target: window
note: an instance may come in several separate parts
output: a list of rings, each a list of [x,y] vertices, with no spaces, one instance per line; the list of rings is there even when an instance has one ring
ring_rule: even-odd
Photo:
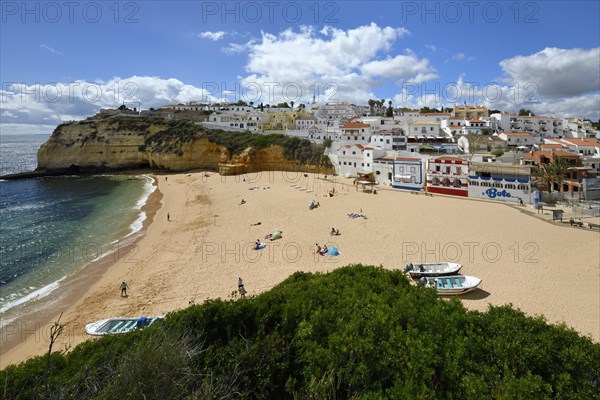
[[[370,167],[370,163],[367,163],[367,167]]]
[[[494,182],[492,185],[492,187],[498,188],[502,188],[502,184],[498,182]]]
[[[430,131],[434,132],[432,131],[434,131],[434,127],[430,127]]]
[[[461,175],[462,173],[462,167],[458,166],[457,168],[456,166],[456,174]]]
[[[450,166],[446,166],[446,173],[448,173],[448,175],[451,171],[451,167]]]
[[[361,166],[364,167],[364,163],[361,163]]]
[[[352,154],[355,155],[357,153],[354,151],[352,151]]]
[[[343,155],[347,154],[346,153],[345,149],[343,152]]]
[[[426,133],[426,127],[422,127],[421,129],[421,133]]]
[[[403,166],[399,166],[398,168],[398,172],[402,173],[404,172],[404,168]]]
[[[436,177],[435,176],[432,180],[432,184],[435,185],[439,185],[440,183],[439,179]]]
[[[435,171],[438,172],[440,172],[441,168],[439,165],[436,165],[435,167]]]
[[[453,186],[459,188],[461,187],[461,181],[459,179],[455,179],[453,182]]]

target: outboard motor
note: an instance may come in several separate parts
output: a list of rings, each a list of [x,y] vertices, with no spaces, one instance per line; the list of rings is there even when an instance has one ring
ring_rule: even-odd
[[[405,268],[403,272],[404,273],[408,273],[408,272],[413,270],[413,265],[412,263],[408,263]]]

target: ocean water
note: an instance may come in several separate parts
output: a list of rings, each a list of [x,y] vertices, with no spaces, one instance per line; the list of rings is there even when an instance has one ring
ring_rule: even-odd
[[[28,301],[45,296],[60,286],[60,282],[67,276],[81,269],[90,262],[117,249],[134,236],[141,228],[146,215],[140,210],[153,189],[152,183],[149,177],[111,176],[92,176],[88,177],[58,177],[8,181],[0,181],[0,315]],[[2,159],[2,174],[33,170],[36,165],[36,154],[40,145],[46,140],[47,136],[34,135],[17,137],[1,135],[0,140],[0,155]]]

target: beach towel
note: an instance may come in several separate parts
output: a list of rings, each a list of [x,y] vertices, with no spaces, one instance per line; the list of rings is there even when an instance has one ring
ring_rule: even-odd
[[[336,256],[340,254],[338,249],[335,247],[329,247],[327,253],[330,256]]]
[[[272,233],[271,240],[281,239],[282,237],[282,232],[280,231],[276,231]]]

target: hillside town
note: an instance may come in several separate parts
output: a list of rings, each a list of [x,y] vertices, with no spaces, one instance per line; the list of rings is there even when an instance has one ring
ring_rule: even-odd
[[[521,204],[537,205],[547,201],[582,202],[600,200],[600,130],[589,120],[534,115],[524,108],[518,113],[490,110],[484,105],[459,105],[441,110],[393,108],[391,101],[371,100],[365,107],[346,103],[279,104],[275,106],[248,104],[244,102],[209,104],[195,102],[164,106],[143,113],[158,114],[169,119],[189,119],[207,128],[264,134],[278,133],[306,139],[318,144],[325,144],[327,154],[338,175],[395,189],[484,199]],[[124,108],[102,112],[124,112]]]

